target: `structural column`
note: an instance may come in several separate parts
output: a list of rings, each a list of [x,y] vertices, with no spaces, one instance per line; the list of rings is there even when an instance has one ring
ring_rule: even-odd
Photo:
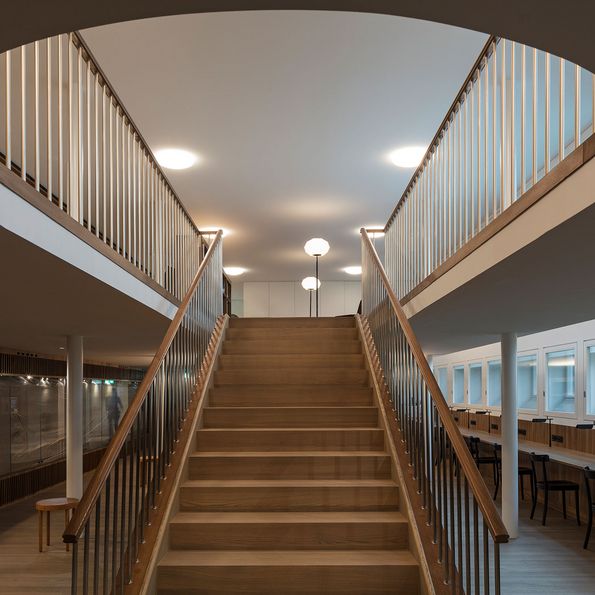
[[[78,335],[73,335],[67,337],[67,403],[66,426],[66,497],[81,499],[83,491],[83,337]]]
[[[503,521],[511,538],[518,538],[518,445],[517,396],[517,338],[515,333],[504,333],[501,338],[501,397],[502,469],[502,511]]]

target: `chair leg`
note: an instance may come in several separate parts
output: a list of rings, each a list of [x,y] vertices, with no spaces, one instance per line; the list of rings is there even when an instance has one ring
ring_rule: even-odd
[[[520,478],[521,497],[521,498],[524,502],[524,475],[521,475]]]
[[[46,514],[47,522],[47,546],[50,546],[50,511],[48,510]]]
[[[43,552],[43,511],[40,510],[38,514],[38,540],[38,544],[39,552]]]
[[[533,488],[532,493],[532,507],[530,515],[530,519],[533,519],[536,507],[537,501],[537,490]]]
[[[531,495],[533,501],[535,498],[535,493],[536,489],[533,476],[532,474],[530,477],[530,481]]]
[[[585,549],[589,548],[588,547],[593,519],[593,513],[591,508],[589,511],[587,529],[583,547]]]
[[[493,500],[496,500],[499,489],[500,479],[500,473],[494,464],[495,474],[495,490],[493,496]]]
[[[581,523],[580,520],[579,499],[579,489],[575,490],[575,502],[576,514],[577,524],[579,527]]]
[[[545,526],[546,522],[548,507],[549,494],[549,490],[545,489],[544,492],[544,505],[542,521],[542,525]]]
[[[568,518],[567,517],[566,503],[566,499],[565,496],[566,492],[564,489],[561,493],[562,497],[563,515],[564,519]]]

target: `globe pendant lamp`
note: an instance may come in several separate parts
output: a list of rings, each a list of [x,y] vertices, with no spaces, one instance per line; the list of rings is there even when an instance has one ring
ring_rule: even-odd
[[[312,292],[318,289],[321,285],[320,280],[314,277],[306,277],[301,281],[302,286],[309,294],[309,316],[312,317]]]
[[[305,242],[304,249],[307,254],[315,258],[315,279],[319,279],[319,258],[327,254],[330,248],[329,242],[321,238],[313,238]],[[319,283],[316,289],[316,317],[319,317]]]

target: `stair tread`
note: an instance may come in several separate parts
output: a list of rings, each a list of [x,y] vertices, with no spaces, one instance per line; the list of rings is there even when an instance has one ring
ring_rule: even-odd
[[[246,458],[255,457],[272,458],[277,457],[281,458],[296,457],[357,457],[376,457],[380,456],[387,457],[390,455],[385,451],[323,451],[317,450],[315,451],[214,451],[198,451],[189,455],[193,458],[203,458],[216,457],[221,458],[225,457],[232,458]]]
[[[418,564],[413,555],[407,550],[343,550],[339,551],[317,550],[291,550],[287,551],[253,550],[212,551],[204,550],[176,550],[167,552],[159,563],[160,567],[174,566],[321,566],[417,566]]]
[[[227,524],[258,523],[297,523],[408,523],[403,514],[397,511],[360,511],[338,512],[322,512],[315,511],[311,512],[185,512],[178,512],[170,522],[179,524],[194,523],[223,523]]]
[[[348,427],[311,427],[307,428],[301,427],[271,427],[257,428],[251,427],[233,428],[201,428],[196,431],[203,432],[275,432],[314,432],[337,431],[341,431],[350,432],[359,430],[372,431],[384,431],[380,428],[367,426],[350,426]]]
[[[205,407],[205,409],[221,411],[234,411],[238,410],[243,411],[247,410],[247,411],[264,409],[269,410],[281,410],[285,411],[290,410],[336,410],[340,411],[349,410],[363,410],[367,411],[372,410],[378,410],[375,405],[353,405],[343,406],[339,405],[331,406],[319,405],[277,406],[257,406],[252,405],[248,406],[213,406]]]
[[[197,488],[216,487],[231,487],[238,488],[242,487],[246,488],[251,487],[290,487],[294,488],[309,487],[354,487],[388,487],[392,486],[397,487],[397,483],[391,479],[347,479],[343,480],[331,479],[284,479],[280,480],[258,479],[248,479],[212,480],[202,479],[196,480],[190,479],[182,483],[183,487],[193,487]]]

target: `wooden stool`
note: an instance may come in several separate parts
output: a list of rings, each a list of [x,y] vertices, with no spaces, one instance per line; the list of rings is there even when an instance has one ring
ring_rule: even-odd
[[[65,526],[67,526],[71,516],[71,512],[75,509],[79,501],[75,498],[66,498],[60,497],[58,498],[51,498],[37,501],[35,507],[39,514],[38,536],[39,542],[39,552],[43,552],[43,517],[45,512],[47,516],[47,545],[50,546],[50,514],[52,511],[65,510]],[[66,544],[66,551],[69,551],[69,544]]]

